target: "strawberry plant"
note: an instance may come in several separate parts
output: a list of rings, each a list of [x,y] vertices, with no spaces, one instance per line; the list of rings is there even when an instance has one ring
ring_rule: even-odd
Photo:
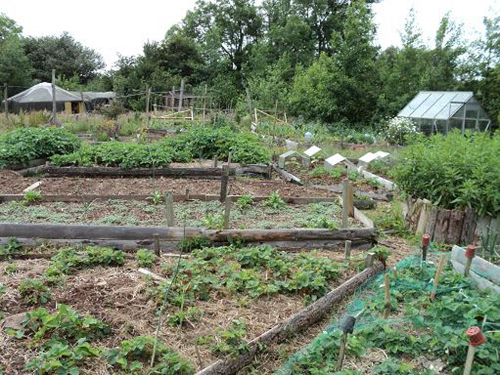
[[[271,193],[269,197],[264,203],[264,205],[276,210],[277,209],[284,207],[286,204],[280,196],[278,192],[276,191]]]
[[[136,260],[139,266],[142,267],[150,268],[154,266],[157,257],[156,256],[153,252],[147,249],[139,249],[136,254]]]
[[[34,305],[45,304],[51,300],[51,294],[46,285],[42,282],[38,280],[27,279],[22,281],[19,285],[18,289],[21,296],[27,304]]]

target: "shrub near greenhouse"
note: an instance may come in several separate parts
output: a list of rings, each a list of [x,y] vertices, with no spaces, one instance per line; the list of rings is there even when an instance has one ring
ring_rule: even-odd
[[[457,132],[453,132],[446,136],[438,135],[423,139],[411,145],[401,153],[401,161],[394,171],[395,181],[402,190],[416,198],[426,198],[439,207],[449,209],[472,207],[478,214],[495,217],[500,214],[500,165],[498,161],[500,157],[500,132],[495,133],[492,137],[489,133],[468,133],[464,136]]]

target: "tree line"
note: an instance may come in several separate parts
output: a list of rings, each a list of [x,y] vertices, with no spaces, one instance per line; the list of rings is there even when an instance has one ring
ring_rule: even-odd
[[[0,16],[0,82],[21,86],[38,81],[48,81],[52,68],[57,69],[60,86],[76,89],[111,90],[124,97],[124,104],[132,110],[144,109],[145,96],[133,95],[144,91],[147,85],[157,92],[168,92],[184,78],[188,90],[201,94],[206,84],[218,107],[231,107],[246,112],[246,91],[250,92],[252,102],[259,108],[275,108],[276,104],[290,114],[321,123],[354,127],[379,126],[387,118],[395,115],[420,90],[472,90],[493,121],[497,121],[500,111],[500,15],[484,15],[485,33],[478,40],[467,40],[458,24],[447,14],[441,20],[432,45],[425,44],[412,10],[407,17],[405,28],[401,32],[401,46],[382,49],[375,44],[376,29],[372,5],[376,0],[265,0],[258,6],[253,0],[199,0],[180,23],[170,28],[161,41],[149,42],[144,45],[142,54],[135,56],[120,56],[114,67],[105,73],[102,56],[82,45],[68,34],[39,38],[22,36],[22,28],[6,16]]]

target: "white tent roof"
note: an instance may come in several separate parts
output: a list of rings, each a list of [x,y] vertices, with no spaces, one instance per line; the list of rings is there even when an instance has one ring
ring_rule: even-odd
[[[52,102],[52,87],[50,83],[43,82],[33,86],[28,89],[9,98],[8,97],[8,101],[13,101],[19,103]],[[56,86],[56,93],[55,97],[57,102],[68,102],[81,101],[81,98],[67,91]]]

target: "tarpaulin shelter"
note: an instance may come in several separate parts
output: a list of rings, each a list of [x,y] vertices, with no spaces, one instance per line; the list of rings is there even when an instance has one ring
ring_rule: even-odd
[[[478,102],[474,97],[472,92],[443,92],[421,91],[399,112],[398,117],[404,117],[412,119],[415,123],[420,131],[427,133],[441,133],[445,134],[454,129],[458,129],[463,132],[468,131],[485,131],[489,129],[491,122],[488,116]]]
[[[30,111],[43,110],[52,111],[53,100],[52,85],[49,83],[44,82],[33,86],[30,88],[7,99],[9,111],[16,113],[20,111]],[[84,103],[83,104],[82,98],[61,88],[56,86],[55,89],[56,109],[58,112],[63,111],[70,113],[78,113],[82,112]]]

